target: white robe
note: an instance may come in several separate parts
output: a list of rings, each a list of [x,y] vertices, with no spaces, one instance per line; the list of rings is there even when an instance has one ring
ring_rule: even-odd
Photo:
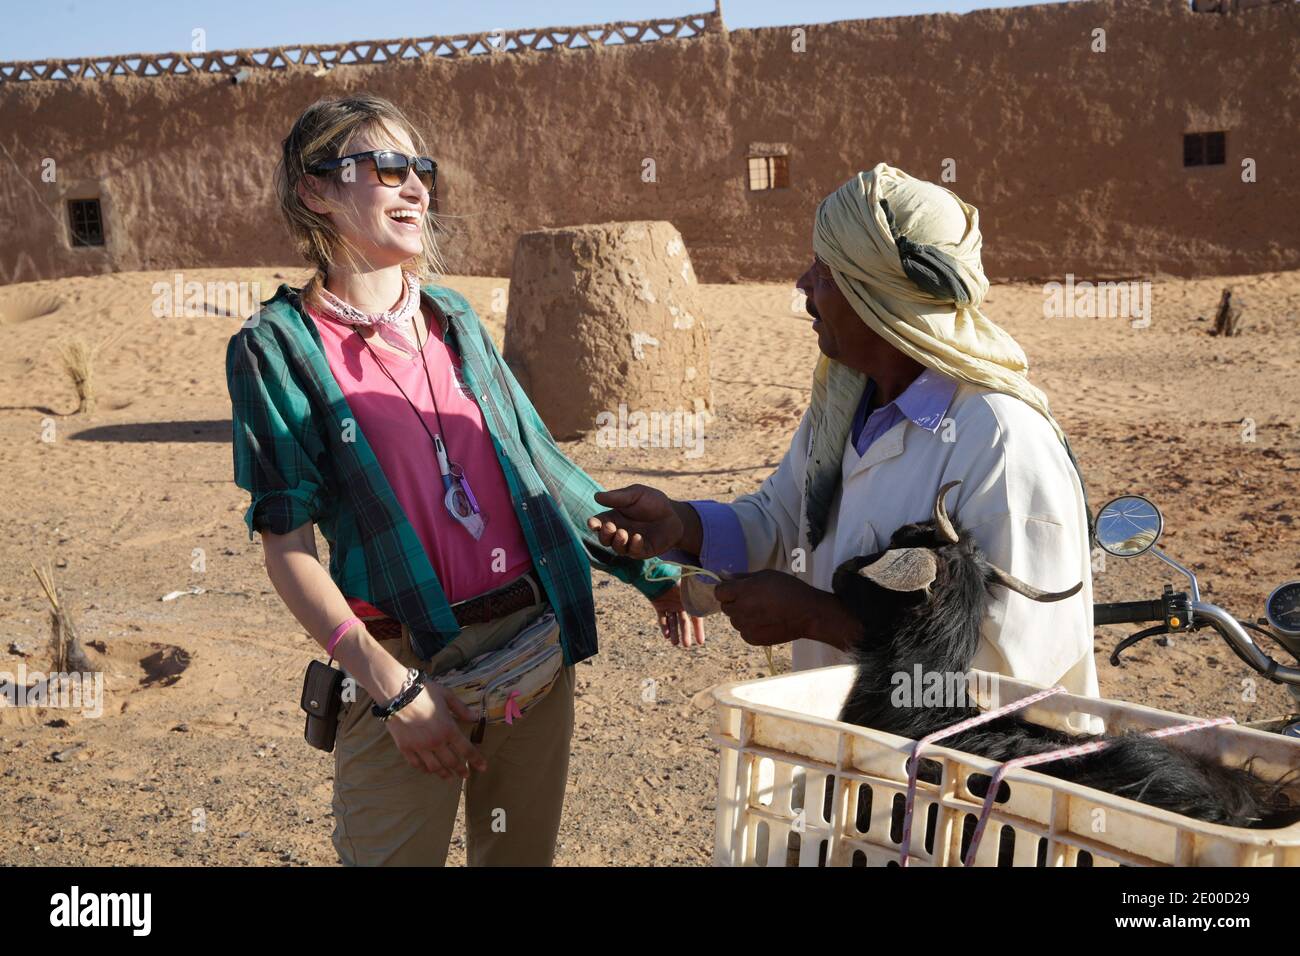
[[[946,497],[948,513],[958,525],[971,533],[990,561],[1033,586],[1050,591],[1063,590],[1082,580],[1081,592],[1056,603],[1039,603],[995,585],[973,666],[1045,685],[1061,684],[1070,693],[1099,696],[1093,653],[1092,595],[1086,509],[1078,478],[1064,447],[1045,418],[1017,398],[960,383],[942,425],[933,433],[905,418],[873,442],[862,457],[848,440],[842,466],[842,484],[830,513],[827,533],[816,549],[809,552],[803,529],[802,502],[810,435],[809,417],[804,417],[780,466],[757,491],[729,503],[744,531],[749,570],[778,569],[794,573],[811,586],[830,592],[833,572],[844,560],[884,549],[892,533],[903,524],[930,518],[939,486],[957,478],[963,482]],[[795,670],[849,663],[848,656],[818,641],[799,639],[792,643]]]

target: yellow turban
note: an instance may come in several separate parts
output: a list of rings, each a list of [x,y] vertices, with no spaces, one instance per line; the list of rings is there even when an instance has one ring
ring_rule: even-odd
[[[980,259],[982,242],[977,210],[950,191],[882,163],[869,171],[861,172],[824,199],[817,210],[813,234],[814,252],[830,267],[836,285],[862,320],[889,344],[911,358],[950,377],[1018,397],[1045,416],[1064,442],[1064,434],[1051,415],[1046,396],[1026,379],[1027,357],[1014,339],[977,309],[989,290]],[[825,531],[825,524],[839,480],[842,456],[866,376],[822,355],[815,370],[810,413],[813,438],[806,489],[810,544],[815,548]]]

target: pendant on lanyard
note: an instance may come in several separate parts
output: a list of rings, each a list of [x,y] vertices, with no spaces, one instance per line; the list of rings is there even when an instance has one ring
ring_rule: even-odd
[[[434,442],[442,483],[445,490],[444,504],[449,514],[477,540],[481,538],[485,528],[485,520],[470,488],[461,466],[450,462],[441,435],[434,435]]]

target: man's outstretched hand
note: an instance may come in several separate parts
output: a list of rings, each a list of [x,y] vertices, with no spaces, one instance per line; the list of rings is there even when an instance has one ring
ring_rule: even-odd
[[[675,502],[659,490],[640,484],[634,484],[625,487],[597,492],[594,500],[610,509],[588,519],[588,527],[598,533],[601,543],[621,555],[641,559],[657,556],[675,547],[683,547],[692,541],[685,521],[693,520],[697,528],[699,523],[690,506]],[[699,553],[697,543],[695,548],[685,547],[692,553]],[[690,512],[684,519],[683,509]],[[698,531],[693,537],[698,543]]]

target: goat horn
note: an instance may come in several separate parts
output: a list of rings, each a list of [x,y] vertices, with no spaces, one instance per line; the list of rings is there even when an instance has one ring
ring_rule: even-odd
[[[954,480],[943,485],[938,492],[934,509],[934,519],[940,532],[946,540],[953,544],[958,543],[959,537],[952,523],[947,514],[944,502],[947,492],[961,483],[961,480]]]
[[[995,581],[1005,587],[1033,600],[1048,603],[1062,600],[1072,596],[1080,591],[1082,587],[1082,580],[1067,590],[1056,592],[1046,592],[1021,581],[1010,574],[995,566],[990,564],[989,568]]]

